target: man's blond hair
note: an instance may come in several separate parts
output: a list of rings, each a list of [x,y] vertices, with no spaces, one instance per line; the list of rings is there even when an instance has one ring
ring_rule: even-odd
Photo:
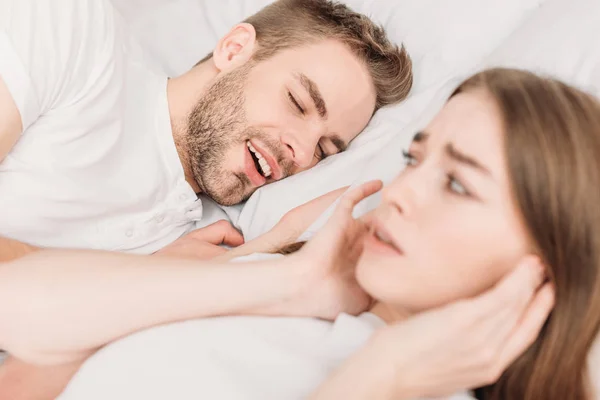
[[[255,28],[258,47],[252,58],[258,62],[269,58],[281,50],[313,43],[327,39],[337,40],[346,45],[366,66],[370,74],[377,95],[375,111],[381,107],[399,102],[407,97],[412,85],[413,80],[411,59],[404,47],[399,47],[389,41],[383,28],[377,25],[366,16],[353,11],[345,5],[329,0],[278,0],[245,20]],[[211,58],[209,54],[202,62]]]

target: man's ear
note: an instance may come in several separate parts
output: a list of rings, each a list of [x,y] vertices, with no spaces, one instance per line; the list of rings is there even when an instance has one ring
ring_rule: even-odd
[[[255,28],[251,24],[245,23],[240,23],[231,29],[225,36],[221,38],[213,52],[213,58],[216,68],[223,72],[232,70],[244,64],[249,61],[257,45]]]

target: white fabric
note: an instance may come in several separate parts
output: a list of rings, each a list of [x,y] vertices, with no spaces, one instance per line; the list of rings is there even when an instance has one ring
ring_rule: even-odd
[[[356,318],[343,313],[332,323],[315,319],[301,318],[226,317],[190,321],[153,328],[130,336],[105,347],[85,362],[58,400],[125,400],[134,399],[155,400],[172,399],[185,400],[208,399],[231,400],[299,400],[308,398],[344,360],[364,345],[373,332],[385,324],[375,314],[365,313]],[[473,400],[467,393],[460,393],[444,400]]]
[[[542,7],[502,43],[485,61],[482,67],[504,66],[527,69],[545,75],[551,75],[600,97],[600,47],[597,40],[600,35],[600,2],[592,0],[547,0]]]
[[[149,253],[161,248],[193,227],[202,214],[201,203],[186,182],[173,141],[166,95],[167,76],[152,71],[142,51],[130,37],[111,3],[104,0],[60,0],[60,5],[55,2],[27,0],[3,0],[0,4],[0,72],[18,106],[25,130],[17,144],[0,166],[0,235],[44,247],[90,248]]]
[[[372,333],[382,322],[372,314],[365,314],[358,318],[342,314],[333,324],[322,320],[303,318],[229,317],[189,321],[146,330],[118,341],[101,350],[85,363],[59,399],[63,400],[176,399],[216,399],[225,400],[234,399],[279,400],[304,399],[345,359],[364,344]]]

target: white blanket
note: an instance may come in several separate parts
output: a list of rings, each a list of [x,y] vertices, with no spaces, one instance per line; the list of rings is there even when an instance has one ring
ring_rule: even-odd
[[[357,318],[342,314],[334,323],[306,318],[228,317],[191,321],[154,328],[127,337],[104,348],[86,362],[59,399],[64,400],[128,400],[132,399],[159,400],[169,399],[274,400],[305,399],[345,359],[363,345],[381,321],[370,313]]]

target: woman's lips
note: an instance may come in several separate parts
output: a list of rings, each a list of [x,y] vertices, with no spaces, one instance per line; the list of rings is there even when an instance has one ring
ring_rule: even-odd
[[[399,255],[404,255],[403,249],[398,242],[398,240],[390,233],[386,227],[386,225],[375,217],[371,222],[370,235],[374,241],[382,247],[387,247],[392,250]]]

